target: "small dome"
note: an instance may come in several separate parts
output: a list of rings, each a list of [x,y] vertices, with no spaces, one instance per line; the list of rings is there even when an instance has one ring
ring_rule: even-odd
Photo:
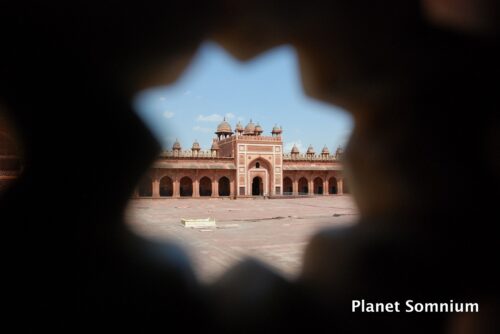
[[[314,154],[315,152],[313,147],[311,146],[313,145],[310,145],[307,150],[307,154]]]
[[[282,131],[281,127],[279,127],[276,125],[275,125],[272,130],[272,134],[281,134],[282,132]]]
[[[199,144],[196,139],[193,143],[192,148],[192,150],[199,150],[201,149]]]
[[[240,121],[239,121],[236,126],[235,130],[239,132],[243,132],[244,130],[243,126]]]
[[[252,121],[251,119],[250,121],[246,126],[244,132],[246,134],[254,134],[255,130],[255,125]]]
[[[336,150],[335,155],[338,157],[342,155],[343,153],[343,149],[340,145]]]
[[[228,133],[232,134],[232,130],[230,124],[225,119],[218,125],[216,133],[219,134],[224,134]]]
[[[181,150],[181,146],[178,140],[177,138],[172,147],[173,150]]]
[[[219,150],[219,146],[216,140],[214,138],[211,148],[211,150]]]
[[[322,154],[329,154],[329,150],[327,146],[325,145],[323,149],[322,150]]]
[[[262,133],[263,131],[262,127],[258,124],[255,126],[254,132],[257,133]]]
[[[299,150],[295,144],[294,144],[292,148],[291,153],[299,153]]]

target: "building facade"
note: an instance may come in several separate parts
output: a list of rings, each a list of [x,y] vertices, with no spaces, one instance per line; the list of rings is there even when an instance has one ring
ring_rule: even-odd
[[[259,196],[270,197],[328,195],[342,195],[345,191],[344,179],[340,159],[343,151],[339,148],[331,155],[326,145],[318,155],[311,146],[302,154],[295,145],[289,153],[283,152],[282,129],[276,126],[272,129],[270,136],[263,135],[263,128],[251,121],[244,127],[238,122],[233,133],[229,123],[224,120],[218,125],[210,151],[202,151],[198,142],[194,142],[190,150],[183,150],[178,140],[173,145],[172,150],[162,152],[139,185],[135,193],[135,197],[169,198],[194,197],[218,197],[241,198]]]
[[[4,116],[0,115],[0,194],[19,176],[22,170],[21,154],[18,146],[18,142],[15,137],[12,130]]]

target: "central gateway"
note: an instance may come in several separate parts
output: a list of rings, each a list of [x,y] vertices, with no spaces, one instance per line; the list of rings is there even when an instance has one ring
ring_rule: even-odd
[[[237,170],[236,175],[236,188],[239,196],[269,196],[282,194],[282,151],[283,143],[280,135],[273,133],[273,136],[265,136],[261,135],[261,129],[260,125],[256,125],[251,122],[244,128],[240,127],[236,127],[236,134],[223,138],[219,138],[218,144],[221,156],[231,156],[232,152],[235,154]]]

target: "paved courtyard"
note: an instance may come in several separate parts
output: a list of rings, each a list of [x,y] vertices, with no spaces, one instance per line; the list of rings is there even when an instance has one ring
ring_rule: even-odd
[[[275,267],[277,271],[291,278],[299,273],[303,254],[308,241],[316,231],[329,227],[355,223],[358,216],[357,210],[351,196],[320,196],[311,198],[269,199],[137,199],[131,200],[127,214],[127,219],[132,229],[143,236],[173,241],[183,246],[192,260],[195,270],[202,281],[208,282],[216,278],[235,263],[248,256],[255,257]],[[209,218],[215,218],[218,227],[201,229],[185,228],[181,223],[181,218]]]

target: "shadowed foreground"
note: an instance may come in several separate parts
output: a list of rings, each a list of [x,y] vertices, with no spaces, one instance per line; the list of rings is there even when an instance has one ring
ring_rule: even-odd
[[[498,0],[272,1],[93,1],[3,1],[0,6],[0,106],[14,126],[23,149],[25,167],[17,181],[9,185],[0,198],[4,284],[7,326],[19,332],[148,332],[181,328],[186,332],[214,331],[231,333],[314,332],[327,328],[330,333],[499,333],[493,329],[499,304],[498,287],[498,199],[500,195],[500,110],[497,84],[500,77],[498,62]],[[159,145],[131,109],[132,97],[143,88],[174,83],[190,61],[199,44],[210,38],[243,62],[277,45],[292,44],[297,51],[304,94],[341,107],[351,112],[356,123],[344,155],[348,182],[360,213],[359,223],[315,233],[306,248],[300,276],[294,282],[253,260],[232,267],[209,287],[199,283],[187,256],[176,243],[147,240],[130,232],[124,222],[124,211],[141,176],[159,153]],[[436,301],[460,300],[480,303],[480,313],[374,314],[351,313],[351,300],[362,298],[383,302],[409,299]]]

